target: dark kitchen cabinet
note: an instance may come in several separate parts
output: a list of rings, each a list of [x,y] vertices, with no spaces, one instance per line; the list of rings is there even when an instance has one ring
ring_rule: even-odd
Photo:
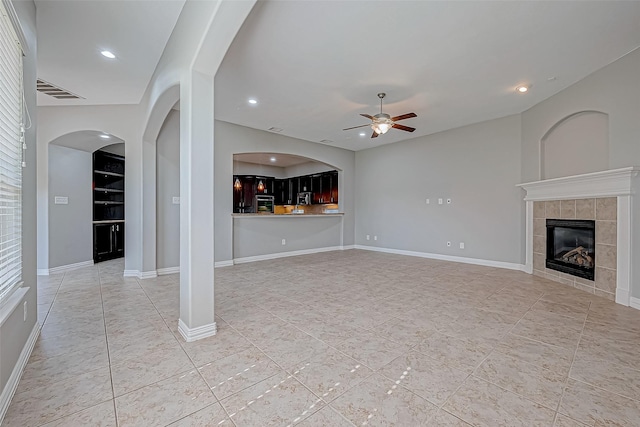
[[[290,179],[274,179],[274,203],[277,205],[282,205],[291,204],[291,199],[289,191],[290,186],[289,185]]]
[[[116,223],[110,222],[104,223],[94,223],[94,262],[99,262],[122,257],[124,256],[124,222],[118,222]]]
[[[293,205],[297,204],[297,195],[299,191],[299,181],[300,181],[298,177],[294,177],[296,178],[289,178],[288,181],[288,195],[287,204],[293,204]]]
[[[312,192],[312,204],[318,204],[322,203],[322,174],[316,174],[310,176],[311,183],[311,187],[310,191]]]
[[[330,186],[328,198],[328,203],[338,203],[338,171],[333,171],[326,173],[330,178]]]
[[[253,203],[256,192],[257,182],[256,177],[250,176],[234,175],[233,178],[234,189],[233,191],[234,195],[233,212],[236,213],[254,213]],[[236,179],[239,183],[239,188],[236,188]]]
[[[94,225],[93,242],[94,262],[99,262],[124,256],[124,220],[125,198],[125,159],[121,156],[99,150],[93,153],[93,219]]]

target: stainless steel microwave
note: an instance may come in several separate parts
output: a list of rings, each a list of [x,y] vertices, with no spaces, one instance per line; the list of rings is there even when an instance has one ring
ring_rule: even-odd
[[[270,195],[256,195],[255,198],[256,213],[274,213],[274,196]]]
[[[311,203],[311,192],[299,192],[297,195],[297,204],[300,205],[310,205]]]

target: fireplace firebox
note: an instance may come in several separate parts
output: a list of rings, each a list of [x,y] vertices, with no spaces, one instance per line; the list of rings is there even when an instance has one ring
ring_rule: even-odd
[[[546,267],[555,270],[590,280],[594,280],[595,272],[595,220],[572,220],[546,219],[547,236]]]

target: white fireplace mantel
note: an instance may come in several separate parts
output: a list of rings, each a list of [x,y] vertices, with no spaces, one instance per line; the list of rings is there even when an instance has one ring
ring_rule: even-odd
[[[607,197],[617,197],[617,245],[616,302],[626,306],[632,306],[640,309],[640,269],[633,270],[632,265],[640,265],[640,219],[634,219],[640,212],[640,196],[638,192],[640,188],[640,167],[627,167],[618,169],[520,184],[518,186],[525,190],[526,212],[526,272],[533,273],[533,202]]]

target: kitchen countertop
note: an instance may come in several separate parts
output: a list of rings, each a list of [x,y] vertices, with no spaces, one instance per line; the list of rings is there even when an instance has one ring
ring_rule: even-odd
[[[236,218],[256,218],[261,217],[268,218],[291,217],[322,217],[339,216],[343,216],[345,213],[338,213],[316,214],[276,214],[254,213],[231,213],[232,217]]]

